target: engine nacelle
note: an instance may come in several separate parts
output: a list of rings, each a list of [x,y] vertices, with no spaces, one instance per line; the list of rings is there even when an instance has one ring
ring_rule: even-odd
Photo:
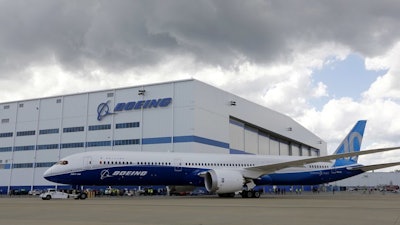
[[[225,170],[208,170],[204,175],[205,186],[207,190],[208,191],[214,193],[214,192],[218,194],[231,193],[242,190],[244,183],[244,179],[242,175],[239,171]]]

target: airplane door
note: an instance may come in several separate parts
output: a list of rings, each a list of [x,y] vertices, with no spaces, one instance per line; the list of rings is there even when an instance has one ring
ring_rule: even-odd
[[[174,159],[174,171],[177,172],[182,172],[182,160],[180,159]]]
[[[83,160],[83,168],[86,169],[92,169],[92,158],[90,157],[84,157]]]

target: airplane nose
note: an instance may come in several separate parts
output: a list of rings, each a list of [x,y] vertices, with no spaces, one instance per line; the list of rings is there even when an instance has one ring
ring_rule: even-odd
[[[52,174],[52,172],[53,168],[51,167],[49,168],[44,172],[43,177],[48,180],[50,179],[48,179]]]
[[[59,183],[59,179],[56,173],[56,169],[53,167],[48,168],[45,172],[44,171],[43,177],[47,180],[51,182]]]
[[[58,165],[54,165],[46,170],[43,174],[43,178],[47,180],[48,181],[56,183],[64,183],[68,184],[69,181],[68,180],[64,175],[65,175],[63,170],[60,170],[59,166]]]

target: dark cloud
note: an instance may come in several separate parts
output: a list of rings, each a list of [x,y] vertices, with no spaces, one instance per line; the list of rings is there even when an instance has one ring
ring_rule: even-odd
[[[0,0],[0,70],[1,76],[23,69],[32,65],[42,65],[48,63],[58,63],[65,69],[73,71],[83,71],[89,64],[97,66],[106,71],[116,72],[131,68],[156,65],[171,57],[182,55],[194,58],[198,63],[232,68],[237,62],[246,61],[263,64],[268,64],[283,60],[290,60],[293,53],[328,42],[334,42],[344,45],[361,54],[372,56],[383,52],[399,40],[400,2],[396,1],[255,1],[187,1],[62,1],[45,0],[33,1],[15,0],[11,1]]]

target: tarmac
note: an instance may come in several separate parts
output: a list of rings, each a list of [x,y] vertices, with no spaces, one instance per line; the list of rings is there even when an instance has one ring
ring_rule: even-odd
[[[44,201],[38,197],[0,197],[0,225],[84,225],[206,225],[236,224],[245,225],[269,224],[274,225],[331,225],[345,224],[354,225],[400,225],[400,194],[387,193],[383,194],[378,192],[370,194],[359,192],[336,192],[335,194],[329,193],[314,194],[310,193],[281,195],[273,195],[267,194],[258,199],[226,198],[219,198],[215,196],[181,196],[173,197],[165,196],[123,197],[104,197],[81,200],[66,199],[62,200],[53,199],[48,201]]]

